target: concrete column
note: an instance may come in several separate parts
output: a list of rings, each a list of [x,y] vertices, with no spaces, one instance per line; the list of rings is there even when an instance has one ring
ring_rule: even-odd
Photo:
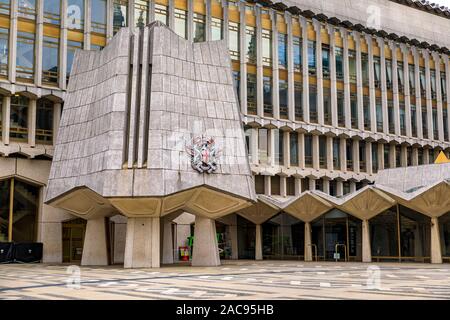
[[[339,197],[343,196],[343,181],[339,180],[337,180],[336,183],[336,196]]]
[[[443,120],[443,104],[442,100],[441,83],[441,68],[440,70],[441,65],[440,60],[441,62],[440,56],[437,52],[433,52],[432,55],[435,62],[436,82],[436,89],[437,99],[436,97],[437,103],[437,125],[438,135],[437,139],[441,140],[439,141],[444,141]]]
[[[187,2],[187,9],[188,7],[187,14],[187,39],[192,42],[193,40],[193,6],[193,0],[186,0]]]
[[[302,133],[298,133],[298,150],[299,164],[298,164],[301,169],[304,169],[305,167],[305,151],[304,134]]]
[[[418,50],[414,47],[412,47],[413,57],[414,57],[415,73],[415,82],[416,110],[416,119],[417,137],[420,139],[424,138],[423,137],[422,126],[422,109],[421,96],[420,81],[420,77],[419,54]]]
[[[228,34],[229,26],[228,7],[228,1],[222,1],[221,4],[222,2],[223,21],[223,33],[222,37],[226,44],[227,43],[228,45],[229,41],[229,37]]]
[[[422,50],[422,54],[424,58],[425,62],[425,73],[426,93],[426,97],[427,117],[428,139],[433,140],[434,134],[434,130],[432,118],[433,117],[432,106],[431,87],[431,83],[430,78],[431,80],[429,61],[429,55],[427,50]]]
[[[321,25],[320,21],[313,19],[313,25],[315,30],[316,36],[316,76],[317,86],[316,84],[317,90],[317,111],[318,123],[322,125],[324,124],[324,118],[323,95],[323,83],[322,60],[322,52],[321,29]]]
[[[216,266],[220,265],[220,261],[218,247],[215,222],[213,219],[205,218],[200,216],[196,216],[195,221],[195,227],[193,249],[192,266]]]
[[[286,167],[290,167],[290,132],[288,131],[280,131],[280,134],[283,134],[283,163],[281,164],[280,162],[280,165],[283,165]],[[296,132],[295,132],[292,134],[296,134]]]
[[[424,164],[429,164],[430,162],[429,154],[429,150],[428,148],[424,148],[423,151],[423,158]]]
[[[377,132],[376,115],[376,102],[375,85],[374,70],[373,47],[373,40],[372,35],[366,35],[366,40],[368,47],[368,54],[369,76],[369,88],[370,110],[370,114],[371,132]]]
[[[265,176],[264,177],[264,187],[265,195],[271,195],[271,177],[267,175]]]
[[[9,96],[3,96],[2,107],[2,136],[3,144],[7,145],[9,144],[10,124],[10,109],[11,97]]]
[[[60,121],[62,108],[61,107],[61,103],[54,103],[53,108],[53,145],[56,145],[57,137],[58,134]]]
[[[312,178],[309,178],[309,190],[312,191],[316,190],[316,179]]]
[[[18,0],[11,0],[10,3],[11,7],[10,15],[9,38],[9,43],[8,48],[9,52],[8,61],[8,78],[11,83],[15,83],[16,79],[16,69],[17,47],[17,36],[18,16],[17,18],[18,12]]]
[[[163,239],[162,248],[163,246],[162,253],[162,263],[165,264],[173,264],[174,262],[173,242],[172,223],[170,220],[164,220],[163,225]]]
[[[323,179],[323,192],[327,194],[330,194],[330,180],[326,179]]]
[[[304,257],[305,261],[313,261],[312,249],[311,234],[311,226],[310,222],[305,222],[304,239],[305,246],[304,251]]]
[[[385,144],[381,143],[378,143],[378,151],[377,149],[378,155],[378,170],[383,170],[385,168],[384,161],[384,150]]]
[[[212,36],[211,25],[211,1],[205,1],[206,15],[205,27],[206,31],[206,41],[211,41]]]
[[[440,239],[439,226],[439,222],[437,217],[432,217],[431,220],[431,263],[442,263],[442,251]]]
[[[350,193],[354,193],[356,190],[356,183],[354,181],[350,181]]]
[[[240,3],[239,6],[240,11],[239,14],[240,25],[239,29],[240,37],[239,41],[240,43],[240,54],[239,58],[240,62],[240,93],[239,91],[240,99],[241,111],[243,114],[247,114],[247,74],[246,59],[247,61],[246,52],[246,24],[245,7],[243,3]],[[258,86],[256,90],[261,90]],[[228,30],[224,33],[228,33]],[[259,113],[258,111],[258,115],[262,115]]]
[[[395,168],[396,166],[396,157],[400,155],[397,155],[396,153],[395,144],[390,144],[389,146],[390,150],[389,157],[389,162],[390,168]]]
[[[275,129],[268,129],[268,151],[269,155],[268,164],[270,166],[274,166],[275,164]]]
[[[370,237],[370,231],[369,220],[365,219],[363,220],[362,221],[362,262],[372,262],[371,248]]]
[[[447,120],[448,136],[446,137],[447,141],[450,141],[450,64],[448,55],[444,55],[445,71],[446,77],[446,81],[447,91],[446,89],[447,95],[447,102],[445,108],[447,108]]]
[[[28,126],[28,143],[31,147],[35,147],[36,129],[36,107],[37,100],[33,99],[29,99],[28,116],[27,114],[28,120],[27,118]]]
[[[362,67],[361,43],[361,36],[359,32],[353,30],[353,37],[355,41],[356,56],[356,60],[357,92],[357,99],[358,121],[358,129],[364,132],[364,119],[363,96],[363,90]]]
[[[305,17],[301,16],[299,18],[302,34],[302,65],[303,87],[303,93],[302,97],[303,101],[303,120],[306,124],[310,122],[309,111],[309,81],[308,58],[308,38],[307,21]]]
[[[412,147],[412,164],[413,166],[417,166],[418,164],[418,148],[414,147]]]
[[[400,110],[399,101],[398,84],[397,51],[397,45],[393,41],[389,41],[389,46],[391,51],[392,61],[392,83],[393,97],[394,119],[394,131],[396,135],[401,135],[400,122]],[[390,118],[389,121],[393,121]]]
[[[66,68],[67,70],[67,38],[68,34],[67,23],[67,13],[66,15],[68,5],[67,0],[61,0],[61,27],[60,31],[59,52],[59,74],[58,83],[60,89],[66,89],[67,83],[66,79],[67,77]],[[111,28],[111,36],[112,34],[112,26]],[[112,17],[111,20],[112,23]]]
[[[276,120],[280,118],[279,105],[279,76],[278,53],[278,40],[277,15],[272,8],[269,11],[272,24],[272,84],[272,96],[273,116]]]
[[[42,86],[42,63],[43,41],[43,1],[37,1],[36,6],[36,31],[35,52],[36,62],[34,78],[36,86]]]
[[[381,89],[381,93],[383,120],[383,132],[386,134],[390,133],[389,132],[389,126],[387,97],[386,78],[386,73],[385,50],[385,40],[382,38],[378,37],[377,39],[378,45],[380,49],[380,67]]]
[[[127,223],[127,229],[125,249],[124,260],[124,268],[159,268],[160,264],[160,217],[152,218],[144,217],[146,218],[128,218]]]
[[[256,230],[255,249],[255,260],[263,260],[262,240],[262,228],[261,224],[256,224]]]
[[[84,49],[86,50],[90,50],[91,34],[91,0],[85,0],[84,3],[85,8],[84,9]],[[132,14],[134,20],[134,9]]]
[[[286,10],[284,15],[287,26],[287,69],[288,91],[288,119],[295,122],[295,104],[294,71],[293,43],[292,24],[292,15]]]
[[[327,161],[327,170],[332,171],[334,170],[333,165],[334,167],[333,160],[333,137],[327,136],[326,139],[326,143]]]
[[[286,176],[280,176],[280,196],[285,197],[287,196],[286,183]]]
[[[297,177],[296,176],[294,181],[295,185],[294,184],[295,191],[295,196],[296,196],[300,195],[302,191],[301,186],[302,179]]]
[[[312,149],[313,163],[313,167],[315,170],[319,170],[320,168],[320,163],[319,158],[320,154],[319,153],[319,136],[317,135],[312,135]]]
[[[251,130],[250,145],[251,163],[255,165],[258,165],[259,163],[258,144],[258,138],[259,140],[258,132],[259,134],[258,128],[252,128]]]
[[[264,99],[263,90],[263,68],[262,45],[262,34],[261,15],[261,11],[259,7],[255,7],[256,23],[256,48],[257,46],[256,55],[256,70],[257,92],[257,112],[258,116],[263,117],[264,115],[264,107],[263,103]],[[241,3],[240,11],[245,10],[245,3]]]
[[[106,3],[106,32],[107,44],[112,39],[113,35],[113,19],[114,13],[113,0],[107,0]],[[154,20],[154,5],[152,1],[150,3],[150,17],[149,22],[153,22]]]
[[[340,138],[340,142],[339,146],[340,150],[340,163],[341,167],[340,170],[344,172],[347,171],[347,166],[346,147],[346,139],[344,138]]]
[[[406,167],[407,165],[407,146],[405,145],[401,145],[401,147],[400,162],[402,167]],[[398,156],[397,154],[396,156]]]
[[[104,265],[108,265],[107,237],[106,229],[106,225],[105,218],[100,218],[98,219],[93,219],[87,221],[86,231],[84,241],[81,265],[86,266]]]
[[[350,90],[349,57],[348,50],[349,52],[348,43],[348,32],[345,28],[341,27],[340,30],[343,40],[343,59],[344,81],[344,101],[345,123],[345,127],[351,130],[351,113]]]
[[[330,77],[331,91],[330,95],[331,101],[332,127],[338,127],[337,106],[337,99],[336,76],[336,65],[335,44],[335,29],[333,25],[328,25],[328,31],[330,42],[329,44],[330,48],[330,59],[329,63],[330,71]]]
[[[406,132],[406,136],[411,137],[412,135],[411,112],[411,101],[410,97],[409,76],[409,66],[408,62],[409,48],[405,45],[407,44],[400,44],[401,52],[402,50],[403,60],[403,71],[404,85],[405,107],[405,112]]]

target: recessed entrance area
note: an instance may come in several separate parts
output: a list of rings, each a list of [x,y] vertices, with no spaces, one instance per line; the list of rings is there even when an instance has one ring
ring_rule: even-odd
[[[442,258],[443,262],[445,262],[450,263],[450,212],[446,213],[448,214],[445,214],[439,218],[440,234],[440,239],[442,251]]]
[[[400,205],[396,205],[373,218],[369,221],[371,242],[372,257],[374,261],[400,261],[423,262],[430,262],[430,250],[431,246],[430,237],[431,219],[421,213]]]
[[[86,226],[87,221],[81,218],[77,218],[63,223],[62,235],[63,239],[63,262],[68,263],[80,263],[82,256]]]
[[[311,223],[312,233],[311,242],[312,240],[312,247],[313,260],[336,261],[362,261],[362,221],[344,212],[337,209],[334,209],[315,220]]]

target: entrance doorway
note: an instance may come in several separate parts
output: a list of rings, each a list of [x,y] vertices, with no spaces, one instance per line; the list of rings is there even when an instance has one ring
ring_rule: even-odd
[[[339,210],[334,209],[311,223],[312,232],[313,260],[336,261],[362,261],[362,221]]]
[[[84,240],[85,233],[86,229],[86,220],[79,218],[62,223],[63,227],[62,233],[63,237],[63,262],[72,263],[77,263],[81,262]]]

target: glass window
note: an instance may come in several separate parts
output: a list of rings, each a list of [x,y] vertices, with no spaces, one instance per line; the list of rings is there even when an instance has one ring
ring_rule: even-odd
[[[384,150],[383,148],[384,163],[384,167],[385,169],[389,169],[390,167],[390,145],[388,144],[383,144]]]
[[[308,40],[308,66],[309,74],[311,75],[315,75],[316,73],[316,42],[314,41]]]
[[[81,42],[72,41],[68,40],[67,43],[67,60],[66,71],[67,81],[69,78],[70,74],[74,57],[75,51],[77,49],[82,49],[83,47],[83,43]]]
[[[281,131],[277,129],[272,129],[274,134],[274,150],[275,164],[278,165],[283,165],[283,161],[284,159],[283,154],[284,138],[283,131]]]
[[[351,124],[352,128],[357,128],[358,126],[358,110],[357,99],[356,94],[352,93],[350,97],[351,116]]]
[[[33,79],[34,73],[34,52],[35,36],[33,33],[21,32],[17,32],[17,50],[16,67],[17,77],[27,79]]]
[[[257,75],[248,73],[247,76],[247,110],[248,114],[251,114],[256,115],[257,113],[257,89],[256,76]]]
[[[338,121],[338,125],[342,127],[345,127],[345,113],[344,96],[344,92],[340,90],[338,91],[337,92],[337,109]]]
[[[58,83],[58,73],[59,51],[59,39],[45,36],[43,38],[43,43],[42,66],[42,81],[49,83]]]
[[[113,30],[114,34],[118,32],[121,27],[125,27],[127,26],[128,16],[128,1],[124,0],[114,0],[114,5],[113,26]],[[155,19],[157,16],[158,4],[155,4]]]
[[[334,169],[339,170],[340,170],[340,139],[338,138],[333,138],[333,165]]]
[[[371,152],[372,158],[372,170],[375,174],[377,172],[378,168],[378,143],[372,143],[372,148]]]
[[[406,123],[405,106],[404,101],[400,101],[399,103],[400,119],[400,123],[401,135],[406,135]]]
[[[328,46],[326,45],[322,45],[322,65],[323,77],[325,78],[329,78],[330,74],[330,66],[329,62],[330,56],[330,50]]]
[[[262,164],[267,164],[268,162],[268,129],[262,128],[261,127],[258,131],[258,155],[259,163]]]
[[[9,15],[10,11],[10,0],[0,0],[0,14],[7,15]]]
[[[370,98],[367,96],[363,96],[363,102],[364,122],[364,126],[365,130],[371,130],[371,126],[370,109]]]
[[[415,66],[410,64],[408,64],[409,78],[410,93],[413,94],[415,93]]]
[[[303,111],[302,107],[303,103],[302,90],[302,86],[300,82],[295,82],[294,84],[294,88],[295,108],[295,119],[301,121],[303,121]]]
[[[12,180],[5,180],[0,182],[0,200],[3,205],[0,208],[0,241],[5,242],[13,241],[14,242],[32,242],[36,241],[37,219],[37,213],[39,202],[39,188],[22,182],[17,179]],[[9,209],[10,197],[10,192],[13,187],[13,206],[12,210],[13,214],[12,219],[10,219]]]
[[[250,26],[246,26],[246,38],[245,36],[246,44],[246,55],[247,63],[256,64],[256,36],[255,27]]]
[[[187,38],[187,12],[183,10],[179,9],[174,9],[174,30],[180,37]]]
[[[240,104],[240,72],[238,71],[234,71],[232,72],[233,76],[233,83],[235,90],[235,91],[237,95],[238,101]]]
[[[61,1],[49,0],[44,0],[44,22],[47,23],[51,24],[60,25],[60,15],[61,7],[60,9]]]
[[[205,41],[205,16],[201,14],[197,13],[194,13],[194,37],[193,41],[196,42],[200,42]]]
[[[287,41],[287,35],[282,33],[279,33],[278,36],[278,49],[279,67],[282,68],[287,68],[287,51],[286,47]]]
[[[392,64],[391,60],[386,59],[385,61],[386,73],[386,83],[387,89],[391,89],[392,87]]]
[[[9,34],[9,30],[5,28],[0,28],[0,75],[6,76],[8,73],[8,56]]]
[[[425,74],[425,70],[422,66],[419,70],[420,83],[420,87],[421,93],[424,97],[426,93],[426,83]]]
[[[286,81],[284,80],[280,80],[279,83],[279,100],[280,116],[283,120],[288,118],[288,85]]]
[[[294,71],[299,72],[303,71],[302,70],[302,59],[301,55],[302,43],[301,38],[297,37],[293,37],[293,53],[294,67]]]
[[[53,103],[46,99],[39,99],[37,103],[36,116],[36,142],[44,144],[52,144],[53,136]]]
[[[99,45],[91,44],[90,46],[90,50],[95,51],[101,51],[104,47]]]
[[[155,4],[155,20],[158,21],[159,21],[167,25],[168,25],[168,11],[167,6],[162,5],[158,4]]]
[[[346,152],[347,166],[347,170],[352,171],[353,169],[353,140],[351,139],[347,139],[346,142]]]
[[[417,137],[417,117],[416,106],[412,104],[411,105],[411,123],[412,135],[415,137]]]
[[[325,124],[331,125],[331,120],[332,122],[331,115],[331,92],[330,88],[323,87],[323,102],[324,116],[324,120]]]
[[[444,136],[444,140],[449,141],[448,132],[449,134],[448,121],[448,115],[447,108],[443,108],[443,126]]]
[[[272,31],[263,29],[262,32],[262,51],[263,65],[266,66],[271,66],[272,60]]]
[[[218,18],[212,17],[211,20],[211,36],[213,41],[220,40],[223,38],[222,33],[222,20]]]
[[[395,127],[394,110],[393,102],[392,100],[388,100],[388,121],[389,133],[394,134],[395,132]]]
[[[263,81],[263,85],[264,111],[264,115],[267,116],[271,117],[273,116],[272,97],[272,79],[269,77],[264,77]]]
[[[67,9],[67,23],[68,29],[70,29],[83,30],[84,26],[84,0],[68,0]]]
[[[348,54],[349,58],[349,78],[351,83],[356,83],[356,52],[352,50],[349,50]]]
[[[92,32],[98,33],[101,34],[106,34],[106,0],[91,0],[91,24]]]
[[[432,99],[436,99],[437,95],[436,92],[436,74],[435,70],[430,70],[431,86]]]
[[[309,103],[310,117],[310,121],[314,123],[316,123],[318,122],[317,103],[317,88],[314,86],[310,85],[309,88]]]
[[[229,47],[231,59],[235,60],[239,60],[239,47],[240,49],[239,42],[239,24],[234,22],[229,22],[229,31],[228,29],[229,35],[228,33],[229,39]]]
[[[321,168],[326,168],[327,162],[327,150],[326,140],[326,136],[319,136],[319,164]]]
[[[398,88],[399,92],[404,92],[404,75],[403,64],[402,62],[398,62],[397,65],[398,84]]]
[[[35,20],[36,14],[36,0],[18,0],[18,16],[23,18]]]
[[[298,133],[294,131],[290,133],[290,162],[291,166],[298,166],[299,155],[298,154]]]
[[[383,130],[383,115],[381,99],[377,98],[376,101],[376,112],[377,130],[378,132],[382,132]]]
[[[339,80],[343,80],[343,53],[342,48],[338,47],[335,47],[335,51],[336,67],[336,78]]]
[[[313,162],[312,143],[312,135],[310,134],[305,134],[304,137],[305,158],[305,166],[310,167],[312,167]]]
[[[149,5],[148,0],[134,0],[134,18],[136,27],[143,27],[148,24],[147,23],[147,14]]]
[[[381,82],[381,73],[380,58],[378,57],[374,57],[373,62],[374,60],[374,76],[375,86],[376,88],[380,88]]]
[[[401,147],[398,145],[396,145],[395,148],[395,159],[396,167],[401,167]]]
[[[365,86],[369,86],[369,69],[368,54],[364,53],[361,54],[362,71],[362,75],[363,85]]]
[[[28,113],[29,99],[23,96],[17,95],[11,97],[10,123],[10,135],[11,139],[22,140],[26,141],[28,137]]]
[[[424,138],[428,138],[428,127],[427,122],[428,124],[427,117],[427,110],[426,106],[422,106],[421,111],[422,109],[422,130],[423,136]]]
[[[446,81],[446,77],[445,72],[441,72],[441,89],[442,99],[443,101],[447,101],[447,92]]]

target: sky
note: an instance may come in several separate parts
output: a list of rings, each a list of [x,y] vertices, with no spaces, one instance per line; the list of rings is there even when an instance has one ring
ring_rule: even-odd
[[[439,3],[437,4],[443,5],[449,7],[450,7],[450,0],[432,0],[429,2]]]

